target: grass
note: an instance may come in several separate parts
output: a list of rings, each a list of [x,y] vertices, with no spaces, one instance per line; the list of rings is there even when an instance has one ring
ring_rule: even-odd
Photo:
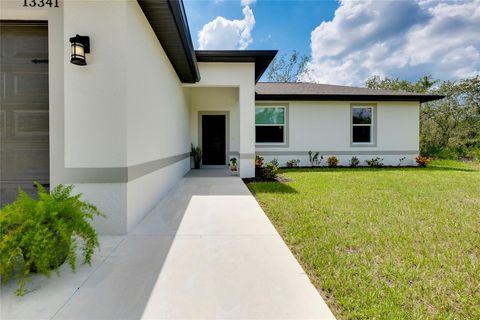
[[[255,182],[248,185],[277,229],[298,259],[338,319],[480,319],[480,165],[443,160],[433,162],[428,168],[332,169],[301,169],[283,170],[281,174],[289,178],[291,182]]]

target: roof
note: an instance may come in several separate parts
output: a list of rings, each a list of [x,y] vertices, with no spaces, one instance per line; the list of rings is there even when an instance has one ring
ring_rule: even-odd
[[[187,20],[182,0],[137,0],[172,65],[181,81],[185,83],[194,83],[200,80],[200,75],[197,64]]]
[[[196,50],[196,58],[198,62],[230,62],[249,63],[247,62],[255,63],[255,82],[257,82],[263,74],[271,62],[274,58],[278,51],[279,50],[209,50]]]
[[[426,94],[387,90],[345,86],[300,82],[290,83],[260,82],[256,84],[256,100],[292,100],[315,101],[326,101],[345,100],[356,101],[371,100],[394,101],[414,101],[425,102],[437,100],[444,98],[444,96],[440,95]]]

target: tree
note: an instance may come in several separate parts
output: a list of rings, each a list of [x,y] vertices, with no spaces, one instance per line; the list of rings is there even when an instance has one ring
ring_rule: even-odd
[[[274,58],[267,71],[267,80],[271,82],[297,82],[300,75],[304,74],[307,70],[307,65],[309,61],[309,57],[305,55],[300,55],[295,49],[287,60],[285,53],[279,57]]]
[[[381,78],[376,75],[366,81],[366,86],[371,88],[445,95],[444,99],[421,104],[420,113],[420,144],[422,153],[429,155],[436,155],[470,157],[476,153],[476,157],[480,158],[480,76],[478,76],[457,81],[438,81],[429,76],[423,76],[414,82],[398,79]]]

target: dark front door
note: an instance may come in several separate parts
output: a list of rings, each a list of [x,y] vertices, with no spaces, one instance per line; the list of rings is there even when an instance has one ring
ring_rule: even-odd
[[[202,142],[203,156],[202,161],[203,165],[225,165],[226,153],[226,119],[225,115],[202,115]]]
[[[17,189],[21,186],[28,194],[35,194],[34,181],[47,186],[49,182],[49,115],[48,52],[48,33],[46,23],[0,22],[0,81],[1,85],[0,106],[0,195],[0,206],[13,201],[17,194]]]

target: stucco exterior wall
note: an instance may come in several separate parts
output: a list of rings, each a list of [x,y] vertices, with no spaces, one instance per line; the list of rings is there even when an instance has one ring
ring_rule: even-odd
[[[218,87],[224,87],[237,88],[238,92],[238,99],[239,139],[238,143],[239,147],[239,173],[241,177],[253,177],[255,174],[254,168],[255,146],[254,142],[255,134],[255,128],[254,124],[255,114],[255,68],[254,63],[216,63],[202,62],[198,64],[201,76],[201,80],[197,83],[192,85],[183,85],[191,88]],[[196,103],[191,96],[190,103],[193,107]]]
[[[50,179],[52,187],[60,183],[75,184],[75,191],[83,194],[83,198],[91,202],[108,215],[108,219],[99,219],[94,222],[98,232],[105,234],[119,234],[129,232],[189,169],[189,110],[184,89],[137,2],[133,0],[97,1],[72,0],[59,2],[59,8],[23,8],[21,1],[1,0],[0,18],[12,20],[47,20],[49,28],[49,59]],[[87,66],[78,66],[70,64],[70,49],[69,38],[77,34],[90,36],[91,53],[87,55]]]
[[[200,145],[199,136],[199,113],[220,112],[228,112],[228,117],[229,121],[228,126],[229,148],[228,152],[235,155],[238,159],[240,144],[239,100],[239,89],[236,87],[207,87],[203,88],[189,88],[190,114],[190,139],[194,145]]]
[[[132,166],[184,155],[183,159],[133,180],[128,183],[127,216],[127,231],[131,230],[158,202],[170,189],[189,169],[190,160],[188,155],[190,148],[189,109],[185,91],[164,51],[136,1],[128,1],[127,5],[126,24],[126,55],[127,59],[126,70],[126,79],[127,159],[127,165]]]
[[[256,154],[263,156],[269,161],[276,157],[283,166],[287,160],[296,159],[301,160],[300,166],[310,165],[308,158],[308,150],[317,151],[324,156],[323,165],[327,157],[334,156],[340,159],[342,165],[347,165],[352,156],[356,156],[361,160],[361,164],[365,165],[364,160],[378,157],[383,158],[386,165],[399,165],[399,158],[406,157],[402,165],[413,165],[419,149],[419,102],[360,102],[364,104],[371,104],[375,106],[375,122],[374,129],[376,138],[372,146],[356,146],[351,144],[351,122],[350,108],[355,102],[344,101],[326,102],[305,102],[301,101],[279,102],[257,102],[257,105],[268,104],[286,105],[288,109],[287,127],[287,145],[277,147],[256,145]]]

